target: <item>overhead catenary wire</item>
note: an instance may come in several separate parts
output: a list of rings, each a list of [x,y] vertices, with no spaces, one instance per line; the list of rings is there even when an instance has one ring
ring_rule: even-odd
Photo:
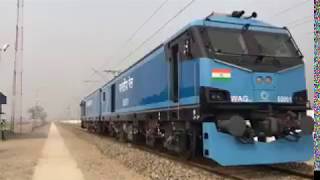
[[[158,14],[163,7],[170,1],[168,0],[164,0],[152,13],[136,30],[132,33],[129,37],[116,51],[117,52],[126,47],[134,38],[145,26],[146,25],[154,18],[156,14]],[[110,56],[113,58],[114,56],[114,54]],[[105,63],[103,66],[102,64],[102,68],[106,65]]]
[[[309,19],[304,21],[303,21],[299,23],[295,24],[290,27],[290,29],[293,29],[305,24],[313,22],[314,21]]]
[[[165,27],[173,20],[179,15],[192,4],[193,4],[195,0],[192,0],[173,17],[171,18],[162,26],[150,36],[147,38],[138,46],[126,56],[123,58],[114,66],[112,67],[114,68],[118,66],[125,61],[130,57],[138,50],[142,47],[155,36]],[[125,46],[124,47],[128,45],[129,43],[148,22],[154,17],[167,2],[169,0],[166,0],[148,17],[144,23],[140,25],[134,33],[126,40],[121,47]],[[271,17],[279,15],[287,12],[298,7],[299,6],[304,4],[308,2],[310,0],[304,0],[306,1],[302,1],[294,5],[275,14],[271,16]],[[289,24],[297,22],[301,19],[299,19],[295,20]],[[299,25],[300,25],[300,23],[296,24]]]
[[[302,5],[312,0],[305,0],[300,2],[296,4],[294,4],[294,5],[279,12],[275,14],[274,14],[268,18],[271,18],[281,15],[298,7],[301,5]]]
[[[94,68],[91,68],[94,74],[98,75],[101,79],[102,80],[104,80],[102,81],[106,80],[106,78],[101,72]]]
[[[307,21],[313,20],[314,17],[310,15],[306,16],[305,16],[301,18],[295,20],[287,23],[288,26],[291,26],[302,22]]]
[[[119,61],[114,67],[116,67],[118,66],[125,61],[130,57],[138,50],[142,47],[155,36],[164,28],[172,21],[181,14],[195,2],[197,0],[192,0],[181,9],[172,17],[167,21],[159,28],[152,34],[147,38],[138,46],[126,56]]]
[[[154,18],[156,14],[160,12],[160,10],[170,1],[168,0],[164,0],[151,14],[131,35],[118,49],[116,52],[117,52],[121,49],[127,46],[133,39],[143,28],[145,26]],[[101,77],[101,73],[98,73],[99,71],[95,69],[92,74],[91,76],[95,75],[99,75],[99,77]],[[107,65],[105,64],[104,63],[101,67],[103,68]],[[110,57],[112,58],[115,56],[113,55]],[[114,69],[113,69],[111,70],[118,71]],[[100,70],[103,71],[104,71],[104,69]]]
[[[158,8],[153,11],[153,12],[136,30],[123,44],[119,49],[123,49],[122,48],[127,46],[139,32],[147,24],[168,2],[170,0],[166,0],[162,2]],[[169,21],[162,26],[154,33],[144,41],[136,48],[132,51],[126,56],[122,59],[121,58],[120,63],[117,63],[115,67],[114,65],[113,68],[114,68],[131,56],[145,44],[162,30],[165,26],[171,22],[171,20],[170,18]],[[289,11],[295,8],[308,2],[310,0],[305,0],[294,5],[275,14],[272,17]],[[195,0],[192,0],[182,10],[182,12],[178,12],[177,16],[181,13],[193,3],[194,3]],[[172,20],[176,17],[175,15],[172,19]],[[101,66],[104,67],[105,65]]]
[[[128,46],[128,43],[132,41],[132,40],[139,32],[149,21],[150,23],[150,21],[163,7],[167,4],[169,0],[165,0],[164,2],[163,0],[163,4],[162,2],[159,7],[148,17],[144,23],[139,26],[136,30],[128,39],[123,45],[124,48],[127,44]]]

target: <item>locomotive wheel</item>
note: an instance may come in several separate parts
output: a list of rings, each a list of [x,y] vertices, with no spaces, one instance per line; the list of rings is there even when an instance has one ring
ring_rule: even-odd
[[[139,134],[134,134],[133,137],[132,143],[139,144],[144,144],[142,143],[146,142],[145,138],[142,134],[138,133]]]
[[[95,131],[95,127],[94,129],[93,125],[89,124],[88,126],[88,130],[90,133],[94,133]]]
[[[85,128],[84,121],[81,121],[81,128],[84,129]]]
[[[186,135],[187,136],[186,139],[186,146],[184,151],[179,154],[179,157],[182,159],[189,160],[195,157],[196,152],[196,148],[197,140],[196,132],[193,128],[192,130],[188,131]]]
[[[156,138],[155,137],[147,136],[146,136],[145,140],[147,141],[145,141],[147,146],[154,148],[155,146]]]
[[[111,123],[109,123],[107,129],[108,135],[111,137],[116,137],[116,133],[114,129],[115,128],[113,128]]]
[[[102,124],[101,122],[99,122],[95,123],[95,125],[96,133],[101,134],[103,133],[103,129]]]
[[[120,141],[121,142],[126,142],[127,140],[126,136],[127,136],[125,132],[121,129],[117,134],[116,139]]]

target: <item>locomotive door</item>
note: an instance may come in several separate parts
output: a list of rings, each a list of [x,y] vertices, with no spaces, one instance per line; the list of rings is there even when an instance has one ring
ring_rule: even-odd
[[[176,110],[174,110],[171,117],[179,120],[183,115],[180,106],[185,106],[189,101],[188,97],[196,96],[196,79],[195,75],[196,71],[195,61],[192,61],[193,58],[192,45],[195,42],[192,35],[191,31],[186,31],[176,38],[169,42],[166,48],[166,53],[168,61],[169,69],[168,85],[169,89],[169,94],[170,94],[169,98],[173,104]],[[191,94],[193,90],[193,95]]]
[[[171,115],[173,119],[179,119],[179,111],[180,89],[180,82],[181,64],[179,48],[179,43],[173,43],[171,47],[170,45],[168,51],[170,66],[169,70],[170,70],[169,82],[170,92],[170,99],[174,104],[175,107],[179,107],[171,113],[173,114]]]
[[[116,94],[115,89],[116,91],[115,86],[115,84],[112,84],[111,87],[111,94],[110,92],[111,96],[110,99],[111,103],[111,107],[110,108],[111,112],[115,112],[116,105],[115,107],[116,103]]]
[[[171,63],[170,61],[171,67],[170,69],[171,73],[171,93],[171,100],[176,103],[179,101],[179,62],[180,64],[179,57],[179,45],[177,44],[172,47],[171,48]]]

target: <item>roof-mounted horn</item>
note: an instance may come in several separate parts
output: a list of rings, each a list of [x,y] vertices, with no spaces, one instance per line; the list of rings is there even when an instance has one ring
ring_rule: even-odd
[[[231,15],[231,17],[241,18],[245,13],[245,11],[243,10],[241,11],[233,11]]]
[[[257,18],[257,16],[258,16],[256,12],[254,12],[250,15],[252,16],[245,17],[245,19]]]

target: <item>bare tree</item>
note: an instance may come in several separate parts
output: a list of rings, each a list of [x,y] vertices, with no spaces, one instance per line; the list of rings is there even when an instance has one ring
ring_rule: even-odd
[[[42,106],[37,105],[32,107],[27,111],[30,113],[30,118],[34,120],[40,120],[44,122],[46,121],[47,115],[47,114]]]

